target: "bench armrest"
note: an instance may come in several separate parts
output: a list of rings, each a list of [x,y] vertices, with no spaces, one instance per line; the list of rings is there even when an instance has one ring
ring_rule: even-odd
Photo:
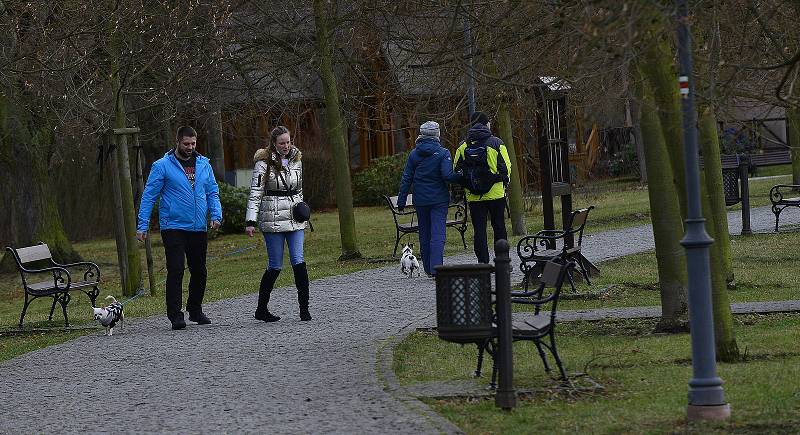
[[[391,208],[392,213],[393,213],[397,215],[411,215],[416,213],[412,206],[406,206],[404,210],[405,211],[399,211],[401,210],[395,208]]]
[[[529,237],[552,238],[558,238],[563,237],[566,232],[567,231],[561,230],[549,230],[545,229],[547,230],[542,230],[538,231],[535,235],[531,236],[527,236]]]
[[[774,191],[775,193],[779,192],[782,190],[791,190],[796,192],[800,192],[800,185],[792,184],[779,184],[773,186],[770,191],[770,196],[772,196]]]
[[[453,212],[454,219],[466,222],[467,212],[466,208],[464,204],[459,202],[460,203],[449,203],[447,207],[449,216],[451,212],[450,210],[452,209],[456,210]]]
[[[525,236],[518,241],[517,246],[517,253],[520,258],[525,258],[530,256],[541,248],[547,249],[557,241],[560,240],[564,240],[565,236],[567,233],[562,230],[543,230],[533,235]]]
[[[100,281],[100,270],[98,265],[92,262],[87,262],[87,261],[64,264],[60,264],[52,260],[50,262],[56,266],[61,267],[66,269],[73,268],[78,268],[85,267],[83,275],[85,281]]]
[[[38,269],[29,269],[21,268],[25,274],[34,274],[51,273],[53,277],[53,281],[54,287],[60,290],[68,290],[71,286],[71,273],[65,268],[57,266]],[[58,285],[63,284],[65,285]]]

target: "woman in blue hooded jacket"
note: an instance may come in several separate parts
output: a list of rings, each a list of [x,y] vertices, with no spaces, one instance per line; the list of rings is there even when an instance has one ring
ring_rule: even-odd
[[[405,207],[408,194],[413,184],[413,203],[418,219],[420,252],[423,262],[423,268],[428,276],[433,276],[435,272],[434,267],[443,264],[444,245],[446,240],[446,219],[450,198],[448,184],[457,182],[458,176],[453,170],[450,152],[440,144],[440,125],[433,121],[428,121],[420,126],[420,134],[416,140],[415,148],[410,153],[401,179],[397,204],[401,210]]]

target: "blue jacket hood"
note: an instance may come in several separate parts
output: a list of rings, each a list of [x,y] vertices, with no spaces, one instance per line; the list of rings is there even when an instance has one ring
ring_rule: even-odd
[[[426,157],[433,155],[438,151],[441,151],[443,147],[441,145],[439,141],[434,138],[430,137],[422,137],[416,140],[416,150],[421,156]]]

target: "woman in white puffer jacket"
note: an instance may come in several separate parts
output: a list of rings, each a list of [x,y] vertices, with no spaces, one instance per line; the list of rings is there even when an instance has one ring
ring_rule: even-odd
[[[311,320],[309,309],[309,281],[303,250],[305,222],[295,221],[292,216],[292,206],[297,203],[303,201],[302,184],[303,174],[300,150],[292,145],[289,130],[283,126],[279,126],[271,131],[269,147],[257,150],[254,157],[255,162],[246,214],[246,232],[251,238],[257,227],[263,234],[268,255],[268,265],[260,282],[258,305],[255,312],[256,319],[268,322],[278,321],[280,317],[269,312],[268,305],[272,290],[283,265],[284,245],[288,246],[290,260],[298,293],[301,320],[306,321]]]

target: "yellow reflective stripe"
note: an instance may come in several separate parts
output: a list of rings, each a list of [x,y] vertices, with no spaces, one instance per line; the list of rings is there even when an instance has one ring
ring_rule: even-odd
[[[498,174],[498,168],[497,163],[498,153],[496,149],[490,146],[487,146],[487,159],[488,165],[491,171]]]
[[[508,154],[506,146],[502,143],[500,147],[500,152],[505,162],[507,170],[507,176],[510,178],[512,170],[512,167],[509,155]]]

